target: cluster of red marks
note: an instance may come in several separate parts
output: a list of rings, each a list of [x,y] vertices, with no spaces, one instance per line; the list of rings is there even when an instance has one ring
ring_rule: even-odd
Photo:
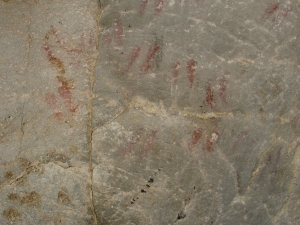
[[[68,109],[71,113],[75,113],[77,109],[77,107],[75,107],[73,103],[71,89],[73,89],[73,82],[72,80],[68,80],[65,78],[61,76],[57,76],[56,79],[57,77],[58,83],[59,81],[61,85],[58,89],[58,93],[62,99],[63,98],[66,102],[66,104]]]
[[[156,138],[157,134],[158,131],[156,130],[152,130],[148,136],[147,135],[147,139],[145,143],[144,142],[143,150],[141,152],[142,156],[144,157],[148,156],[148,152],[150,151],[151,147],[154,142]]]
[[[122,23],[120,19],[118,19],[114,24],[114,41],[119,45],[121,45],[123,40],[123,28]]]
[[[227,88],[227,82],[225,77],[223,77],[220,79],[219,86],[220,84],[219,95],[223,103],[227,104],[226,90]]]
[[[43,48],[47,54],[48,59],[51,64],[60,74],[64,74],[65,72],[64,65],[63,63],[59,58],[55,57],[54,53],[52,51],[49,46],[45,45],[44,44]]]
[[[206,151],[211,152],[212,150],[212,148],[214,144],[217,140],[219,135],[218,132],[213,132],[215,133],[212,133],[211,137],[207,136],[206,139],[207,139],[206,141],[206,145],[204,149]]]
[[[242,140],[244,138],[248,135],[248,131],[241,131],[238,135],[233,145],[232,150],[233,151],[235,151]]]
[[[141,49],[139,46],[135,46],[132,50],[129,56],[128,64],[125,72],[128,73],[128,72],[133,65],[136,60],[138,57],[140,53]]]
[[[187,66],[186,64],[187,72],[187,76],[190,83],[190,88],[192,88],[194,81],[195,76],[196,62],[194,59],[189,59],[191,60],[187,61]]]
[[[158,14],[163,10],[163,6],[164,4],[163,0],[157,0],[156,2],[155,13]]]
[[[202,129],[198,128],[200,129],[198,129],[194,131],[191,139],[188,144],[188,148],[191,153],[193,149],[196,145],[202,136],[203,132]]]
[[[266,8],[262,16],[262,18],[263,20],[268,19],[271,15],[275,13],[275,12],[279,7],[279,3],[274,3],[270,5],[269,4],[268,8]]]
[[[212,87],[209,86],[206,91],[206,101],[207,105],[209,105],[212,109],[214,105],[214,93]]]
[[[152,66],[152,62],[154,57],[159,49],[159,46],[155,43],[149,48],[146,59],[142,65],[140,69],[141,69],[141,72],[146,73],[147,73]]]
[[[178,78],[179,76],[180,62],[177,62],[174,66],[173,72],[172,75],[172,82],[173,84],[177,84]]]
[[[141,3],[139,7],[139,12],[141,15],[144,14],[148,3],[148,0],[141,0]]]
[[[61,120],[63,118],[63,114],[60,110],[57,104],[57,100],[55,94],[53,93],[47,93],[45,99],[45,103],[50,106],[50,107],[55,113],[55,115],[56,119]]]
[[[121,149],[121,153],[123,156],[127,156],[131,154],[133,151],[136,145],[141,145],[141,150],[140,152],[142,157],[146,157],[151,149],[151,147],[153,144],[157,136],[157,130],[152,130],[149,132],[145,132],[147,131],[143,128],[140,128],[140,129],[133,133],[129,140],[124,147],[124,148]]]

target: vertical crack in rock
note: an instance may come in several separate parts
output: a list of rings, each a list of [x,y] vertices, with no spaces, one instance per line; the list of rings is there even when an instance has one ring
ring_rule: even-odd
[[[100,0],[98,0],[98,15],[96,19],[97,21],[97,30],[96,49],[96,53],[95,53],[91,71],[90,76],[90,90],[89,97],[90,95],[89,102],[89,108],[88,129],[88,138],[89,158],[89,163],[90,185],[90,195],[89,193],[90,199],[90,203],[93,216],[94,224],[98,225],[97,215],[96,215],[93,198],[93,173],[92,152],[92,142],[93,128],[92,124],[93,114],[93,99],[94,95],[93,94],[93,90],[95,78],[95,68],[97,63],[99,52],[99,47],[100,27],[100,22],[101,4]]]

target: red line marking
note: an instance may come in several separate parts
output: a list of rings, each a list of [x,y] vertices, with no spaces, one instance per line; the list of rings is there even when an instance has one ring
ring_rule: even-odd
[[[139,8],[139,13],[142,15],[145,13],[146,7],[148,3],[148,0],[142,0]]]
[[[141,48],[139,46],[135,46],[132,50],[129,57],[129,61],[127,67],[126,73],[128,73],[128,72],[133,65],[137,58],[138,58]]]
[[[117,20],[114,24],[115,28],[114,29],[114,38],[115,42],[118,42],[116,43],[120,45],[122,44],[123,36],[123,29],[122,22],[119,20]]]
[[[219,94],[221,99],[223,103],[227,104],[226,92],[227,86],[227,82],[225,77],[222,77],[219,84],[220,84]]]
[[[164,4],[163,0],[157,0],[155,10],[157,15],[158,14],[163,10],[163,4]]]
[[[186,66],[187,70],[187,76],[190,83],[190,88],[192,88],[194,81],[195,74],[196,62],[196,61],[192,59],[188,61]]]
[[[149,48],[146,59],[142,66],[141,67],[141,71],[145,73],[147,73],[152,66],[151,63],[153,59],[153,58],[158,50],[159,50],[159,46],[155,43],[154,45]]]
[[[188,145],[189,152],[190,150],[191,152],[194,146],[195,148],[196,143],[197,144],[201,137],[203,133],[202,129],[198,128],[200,129],[198,129],[194,131],[191,139]]]
[[[206,91],[206,102],[212,109],[214,105],[213,100],[214,102],[214,96],[213,89],[210,87],[208,87]]]

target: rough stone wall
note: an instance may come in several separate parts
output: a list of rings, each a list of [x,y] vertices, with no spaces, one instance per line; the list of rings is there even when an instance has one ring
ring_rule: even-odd
[[[233,225],[295,225],[300,224],[300,168],[300,120],[300,2],[296,0],[264,1],[240,0],[54,0],[0,0],[0,220],[0,224],[34,224],[165,225]]]

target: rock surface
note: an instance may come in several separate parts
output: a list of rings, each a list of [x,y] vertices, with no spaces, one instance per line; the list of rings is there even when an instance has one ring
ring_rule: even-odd
[[[71,0],[0,0],[0,7],[0,154],[0,224],[56,224],[151,225],[158,224],[175,225],[212,224],[225,225],[240,224],[293,225],[300,224],[300,188],[298,184],[300,177],[300,119],[300,5],[299,1],[168,0]]]

